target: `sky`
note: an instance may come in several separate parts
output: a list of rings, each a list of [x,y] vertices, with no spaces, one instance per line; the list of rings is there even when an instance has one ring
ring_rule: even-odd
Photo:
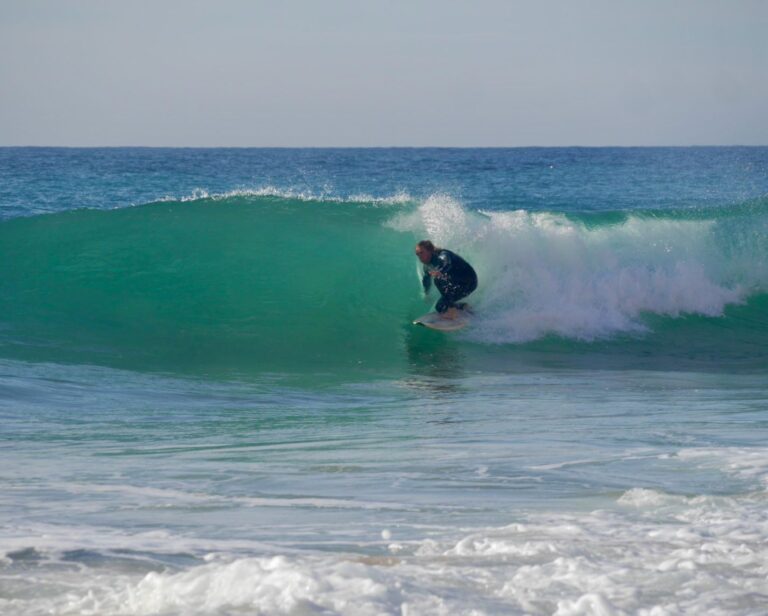
[[[433,146],[768,145],[768,0],[216,0],[130,0],[0,0],[0,145],[99,146],[248,146],[322,147]]]

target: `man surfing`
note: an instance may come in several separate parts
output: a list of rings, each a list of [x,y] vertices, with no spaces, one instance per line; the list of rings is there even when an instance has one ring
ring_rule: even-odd
[[[441,296],[434,309],[444,318],[453,319],[467,304],[457,302],[461,299],[465,298],[477,288],[477,276],[472,266],[459,256],[451,251],[437,247],[429,240],[422,240],[416,245],[415,254],[423,265],[424,274],[422,280],[425,294],[429,292],[433,280]]]

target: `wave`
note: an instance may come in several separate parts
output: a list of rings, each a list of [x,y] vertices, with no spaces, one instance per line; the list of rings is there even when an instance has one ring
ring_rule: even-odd
[[[0,222],[0,259],[7,265],[0,273],[0,355],[26,358],[173,366],[246,366],[263,371],[334,369],[339,366],[376,369],[410,361],[421,351],[447,344],[498,354],[499,349],[557,348],[562,351],[618,347],[694,349],[705,336],[711,343],[706,352],[729,345],[735,357],[748,345],[753,356],[768,336],[765,307],[768,302],[768,217],[764,202],[710,214],[689,211],[580,214],[523,211],[470,211],[450,197],[435,195],[419,204],[403,200],[324,200],[260,191],[204,196],[106,211],[80,210]],[[466,256],[479,272],[481,286],[472,299],[477,315],[470,330],[439,343],[432,332],[414,332],[409,321],[429,308],[421,299],[413,243],[425,236]]]

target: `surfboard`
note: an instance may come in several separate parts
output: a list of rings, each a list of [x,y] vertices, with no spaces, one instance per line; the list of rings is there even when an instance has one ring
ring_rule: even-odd
[[[457,331],[467,326],[471,319],[469,312],[461,310],[455,318],[451,319],[445,318],[439,313],[433,312],[426,314],[413,321],[413,324],[441,331]]]

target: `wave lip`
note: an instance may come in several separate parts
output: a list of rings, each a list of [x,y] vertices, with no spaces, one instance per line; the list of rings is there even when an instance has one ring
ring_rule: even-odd
[[[156,201],[161,202],[177,202],[186,203],[204,200],[223,201],[239,198],[255,198],[270,197],[280,199],[307,202],[394,205],[412,204],[415,200],[407,191],[400,191],[388,196],[375,196],[365,193],[355,193],[343,196],[329,190],[318,193],[310,190],[284,189],[270,185],[266,185],[258,188],[239,188],[223,192],[211,192],[203,188],[194,189],[190,194],[181,197],[168,195]]]

